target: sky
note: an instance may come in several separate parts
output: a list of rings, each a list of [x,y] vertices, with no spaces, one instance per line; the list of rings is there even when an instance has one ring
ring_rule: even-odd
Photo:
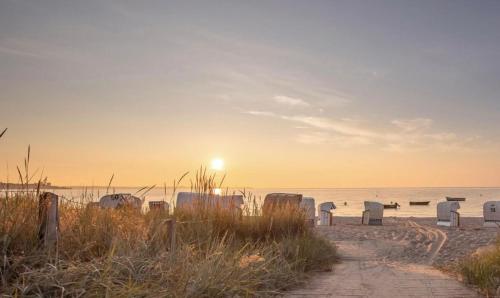
[[[214,159],[224,160],[224,166],[216,175],[227,174],[226,185],[254,187],[371,187],[500,186],[500,1],[133,1],[28,1],[0,0],[0,130],[8,126],[8,131],[0,140],[0,180],[17,180],[16,165],[21,165],[30,144],[32,170],[39,169],[56,185],[105,185],[113,173],[115,185],[130,186],[170,183],[187,171],[193,172],[201,165],[209,166]]]

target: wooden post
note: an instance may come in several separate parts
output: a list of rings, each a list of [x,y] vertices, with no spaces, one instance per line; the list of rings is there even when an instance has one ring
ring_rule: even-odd
[[[40,195],[39,200],[39,212],[38,216],[39,224],[39,232],[38,232],[40,244],[47,248],[52,248],[57,245],[58,240],[59,226],[59,218],[58,205],[59,197],[53,193],[45,192]]]
[[[172,254],[172,256],[175,252],[176,240],[176,219],[174,218],[170,219],[168,219],[166,223],[167,223],[168,229],[168,237],[169,241],[170,251]]]

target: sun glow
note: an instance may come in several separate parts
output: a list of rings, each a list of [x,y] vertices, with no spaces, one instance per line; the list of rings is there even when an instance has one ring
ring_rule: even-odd
[[[211,169],[216,171],[220,171],[224,169],[224,162],[223,160],[219,158],[216,158],[212,160],[211,165]]]

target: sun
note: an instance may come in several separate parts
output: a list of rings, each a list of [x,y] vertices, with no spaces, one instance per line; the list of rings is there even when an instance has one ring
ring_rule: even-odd
[[[211,161],[211,169],[213,170],[220,171],[224,169],[224,162],[223,160],[219,158],[216,158]]]

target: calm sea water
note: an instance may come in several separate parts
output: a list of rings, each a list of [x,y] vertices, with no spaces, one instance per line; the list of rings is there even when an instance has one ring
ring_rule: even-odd
[[[410,216],[421,217],[434,217],[436,214],[436,206],[437,202],[444,201],[446,196],[459,197],[466,197],[466,202],[460,202],[461,208],[459,210],[462,216],[467,216],[478,217],[482,216],[482,207],[484,202],[491,200],[500,200],[500,188],[377,188],[355,189],[334,189],[330,188],[318,189],[266,189],[257,188],[246,190],[257,197],[263,199],[267,193],[277,192],[298,193],[315,198],[317,204],[328,201],[333,201],[337,206],[335,214],[341,216],[360,216],[363,209],[363,201],[368,200],[376,201],[384,203],[398,202],[402,207],[397,210],[385,209],[384,216],[393,216],[406,217]],[[71,189],[58,189],[53,191],[68,198],[80,198],[84,190],[77,188]],[[146,196],[146,200],[161,200],[165,198],[164,189],[156,188],[150,191]],[[134,193],[139,189],[135,188],[117,188],[109,192],[122,193]],[[430,206],[409,206],[409,201],[413,200],[426,201],[430,201]],[[106,188],[95,188],[92,192],[95,200],[106,193]],[[172,196],[172,189],[167,189],[167,202]],[[177,191],[189,191],[181,189]],[[91,191],[87,189],[89,195]]]

